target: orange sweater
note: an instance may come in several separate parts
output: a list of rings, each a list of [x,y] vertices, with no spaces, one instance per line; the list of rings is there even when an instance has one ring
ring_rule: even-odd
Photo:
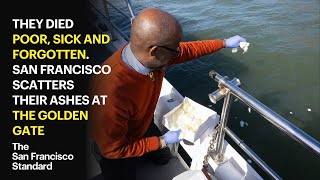
[[[159,149],[160,145],[158,137],[143,137],[147,130],[153,118],[154,112],[159,96],[165,71],[154,71],[154,82],[148,76],[143,75],[130,68],[122,62],[121,57],[122,47],[117,51],[102,64],[109,64],[112,70],[109,75],[93,75],[90,87],[90,95],[107,95],[106,105],[96,105],[90,107],[90,121],[92,138],[98,145],[102,155],[106,158],[111,159],[132,157],[136,156],[140,156],[151,151]],[[202,40],[204,41],[181,42],[180,45],[182,52],[178,59],[169,61],[168,66],[189,61],[196,58],[215,52],[223,48],[223,40]]]

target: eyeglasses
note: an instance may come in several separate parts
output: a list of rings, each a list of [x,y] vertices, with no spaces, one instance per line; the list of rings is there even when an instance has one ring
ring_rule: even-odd
[[[175,53],[174,59],[175,58],[176,58],[180,56],[181,52],[181,49],[179,45],[177,49],[179,50],[177,50],[163,46],[157,46],[163,48],[174,53]]]

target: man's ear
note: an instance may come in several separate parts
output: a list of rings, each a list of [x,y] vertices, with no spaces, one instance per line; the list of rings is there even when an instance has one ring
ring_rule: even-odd
[[[153,46],[149,51],[149,55],[152,56],[156,56],[156,55],[158,48],[157,46]]]

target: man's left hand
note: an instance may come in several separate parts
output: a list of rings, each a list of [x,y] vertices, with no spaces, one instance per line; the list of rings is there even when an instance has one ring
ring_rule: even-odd
[[[227,39],[225,39],[226,44],[226,48],[238,48],[240,44],[240,42],[246,42],[246,39],[241,37],[238,35],[231,37]]]

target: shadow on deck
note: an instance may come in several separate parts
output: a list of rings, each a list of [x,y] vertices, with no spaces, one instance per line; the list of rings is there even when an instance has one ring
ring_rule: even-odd
[[[169,180],[181,173],[185,171],[187,171],[186,170],[178,159],[174,157],[170,160],[168,164],[164,165],[156,165],[150,161],[140,160],[137,161],[136,171],[137,173],[136,179],[139,180],[148,180],[152,179],[157,180]],[[90,166],[98,169],[93,170],[98,173],[98,174],[90,178],[87,179],[89,180],[104,180],[102,175],[100,171],[100,168],[98,164],[93,165],[95,166]]]

